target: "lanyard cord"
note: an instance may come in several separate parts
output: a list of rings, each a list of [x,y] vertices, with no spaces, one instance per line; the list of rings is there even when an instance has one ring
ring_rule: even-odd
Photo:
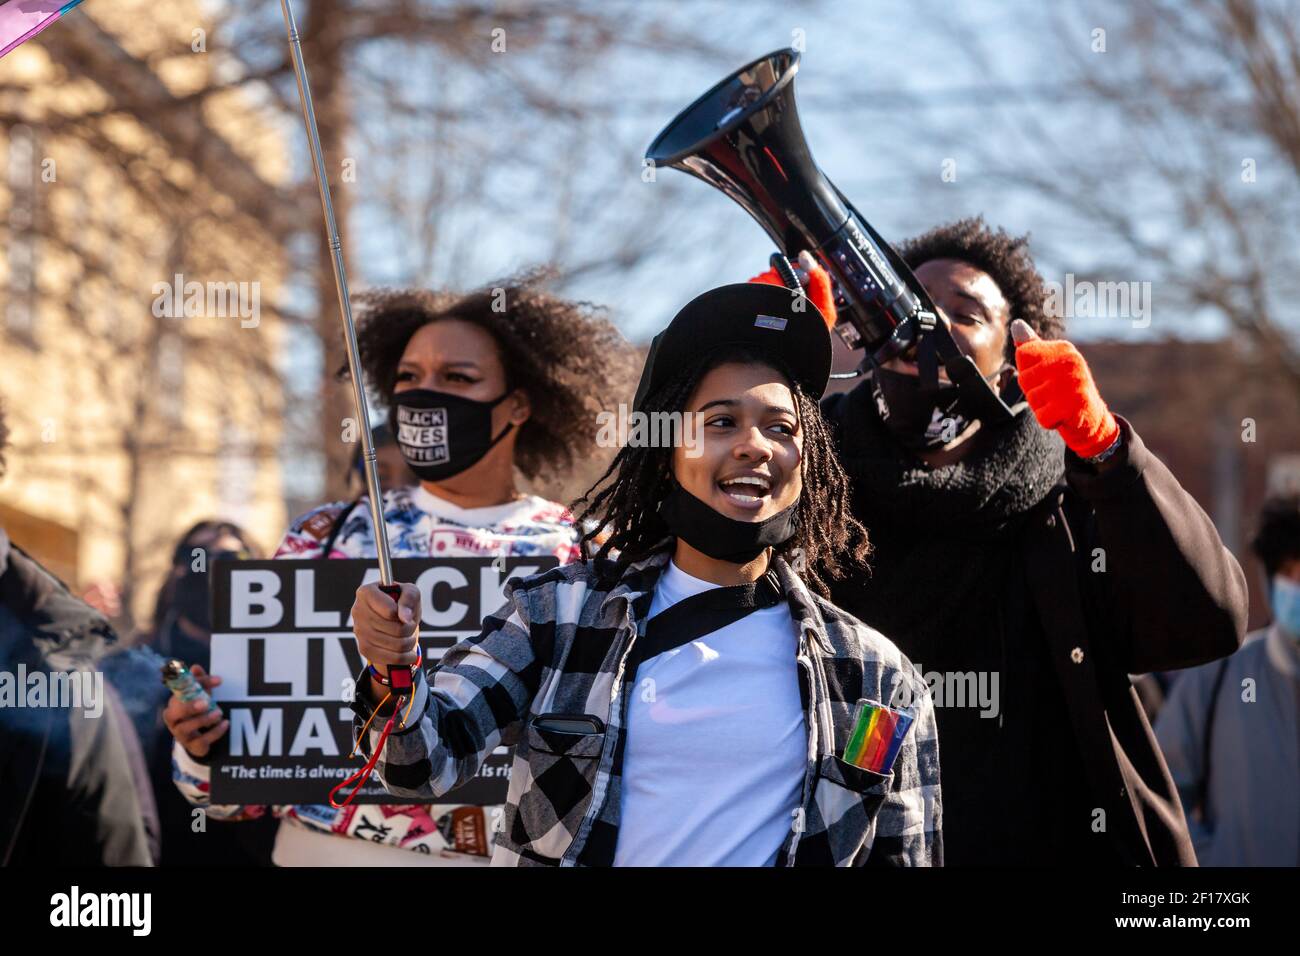
[[[364,767],[335,786],[329,793],[329,804],[335,809],[346,808],[369,779],[385,746],[401,708],[402,699],[398,698],[395,704],[393,713],[387,721],[372,755]],[[390,691],[363,726],[349,758],[353,756],[378,712],[393,697]],[[356,781],[355,785],[341,803],[336,801],[336,793]],[[414,693],[412,693],[405,713],[402,717],[402,726],[405,727],[414,701]]]

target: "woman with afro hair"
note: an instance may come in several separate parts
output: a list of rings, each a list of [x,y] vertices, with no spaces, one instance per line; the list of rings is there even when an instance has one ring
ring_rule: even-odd
[[[385,489],[383,508],[393,558],[554,557],[565,563],[579,555],[578,532],[566,506],[520,490],[519,477],[538,482],[564,475],[592,452],[597,412],[632,386],[635,356],[615,328],[592,307],[557,297],[545,290],[540,272],[462,295],[408,289],[379,291],[359,297],[358,344],[366,384],[389,410],[389,428],[418,484]],[[215,819],[241,820],[273,813],[282,818],[273,858],[279,865],[486,865],[496,808],[439,803],[374,807],[289,806],[285,807],[209,806],[207,751],[229,728],[219,710],[197,715],[173,699],[165,718],[175,738],[175,781],[183,793]],[[275,554],[279,558],[375,558],[376,549],[368,502],[364,496],[352,502],[336,502],[313,509],[293,522]],[[371,587],[368,596],[396,630],[401,624],[394,601]],[[194,671],[208,687],[221,678]]]

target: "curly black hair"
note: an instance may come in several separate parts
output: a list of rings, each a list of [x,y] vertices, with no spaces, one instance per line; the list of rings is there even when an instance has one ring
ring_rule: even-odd
[[[867,571],[871,547],[866,530],[849,509],[849,482],[836,453],[829,428],[821,415],[817,401],[801,389],[779,362],[740,346],[720,348],[701,356],[645,399],[642,412],[681,412],[701,379],[712,369],[734,361],[767,365],[784,376],[793,394],[804,438],[801,471],[803,484],[793,537],[774,551],[794,566],[813,590],[828,597],[828,583],[856,571]],[[617,550],[620,569],[650,553],[670,533],[657,508],[673,487],[671,448],[623,446],[599,480],[572,505],[579,525],[585,529],[581,540],[584,556],[599,560]],[[592,542],[600,543],[599,549],[592,553]]]
[[[959,220],[939,226],[902,243],[897,251],[913,270],[925,262],[941,259],[953,259],[965,262],[987,273],[998,286],[1009,305],[1008,325],[1014,318],[1022,319],[1044,339],[1060,338],[1064,333],[1064,319],[1047,311],[1044,281],[1028,251],[1029,235],[1013,237],[1000,228],[994,232],[981,216]],[[1008,359],[1014,360],[1014,343],[1008,334],[1006,345]]]
[[[532,416],[520,427],[516,448],[516,466],[529,480],[543,480],[562,475],[591,452],[596,434],[593,424],[599,411],[632,390],[636,368],[635,352],[597,306],[556,297],[544,288],[551,275],[543,271],[533,271],[463,294],[415,289],[381,289],[359,295],[358,344],[365,379],[384,404],[391,407],[399,361],[411,337],[423,326],[444,319],[459,319],[486,329],[498,347],[509,389],[522,389],[528,396]]]
[[[1300,558],[1300,495],[1296,494],[1274,495],[1266,500],[1262,508],[1257,530],[1251,542],[1251,548],[1264,566],[1268,577],[1272,578],[1286,560]]]

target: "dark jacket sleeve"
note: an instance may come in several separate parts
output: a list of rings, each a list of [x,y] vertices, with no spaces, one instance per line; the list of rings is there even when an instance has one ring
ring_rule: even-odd
[[[1120,418],[1124,444],[1117,464],[1103,472],[1067,452],[1066,481],[1092,508],[1095,524],[1085,557],[1092,574],[1105,574],[1104,586],[1088,588],[1093,595],[1105,595],[1104,617],[1117,632],[1109,643],[1129,673],[1186,668],[1231,654],[1240,646],[1247,628],[1247,586],[1241,567],[1222,542],[1211,520],[1161,461],[1147,449],[1129,423]],[[1096,570],[1102,566],[1094,549],[1104,551],[1104,571]]]
[[[72,859],[63,854],[60,862],[114,866],[152,866],[147,834],[127,751],[119,729],[119,719],[108,711],[116,706],[112,699],[105,699],[102,714],[91,715],[74,708],[67,713],[70,748],[65,813],[61,823],[63,845],[72,848]]]

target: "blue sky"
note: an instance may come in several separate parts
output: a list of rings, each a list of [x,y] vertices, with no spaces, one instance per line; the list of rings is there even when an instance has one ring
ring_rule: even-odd
[[[1143,230],[1155,241],[1197,249],[1202,238],[1175,234],[1174,211],[1115,115],[1099,111],[1067,75],[1048,21],[1056,8],[1022,0],[980,5],[826,0],[798,5],[693,2],[620,5],[711,41],[718,53],[626,52],[594,68],[579,49],[543,60],[520,42],[507,55],[559,102],[603,119],[596,130],[556,121],[529,136],[528,157],[508,155],[490,170],[457,161],[455,145],[411,156],[388,137],[424,134],[417,121],[399,121],[383,100],[359,100],[356,150],[363,171],[356,189],[350,236],[353,289],[382,284],[472,287],[558,257],[579,260],[620,248],[637,230],[672,221],[674,232],[655,259],[582,277],[562,291],[609,307],[611,318],[631,341],[646,342],[682,304],[703,290],[762,271],[772,246],[758,225],[724,195],[676,170],[659,170],[656,183],[643,183],[639,158],[661,127],[712,84],[750,59],[798,41],[804,48],[795,90],[805,131],[818,163],[885,237],[896,241],[945,221],[976,213],[1014,233],[1030,233],[1038,265],[1050,281],[1066,274],[1141,284],[1157,278],[1151,265],[1124,260],[1112,235],[1024,187],[1024,178],[1035,174],[1072,189],[1058,163],[1069,154],[1083,155],[1106,173],[1104,188],[1144,214]],[[368,50],[359,65],[377,76],[400,78],[407,95],[469,117],[458,129],[466,141],[512,135],[519,120],[506,100],[482,96],[482,85],[469,68],[395,43]],[[1162,303],[1169,291],[1156,282],[1149,326],[1139,328],[1128,318],[1081,318],[1070,322],[1068,334],[1076,339],[1222,335],[1223,323],[1212,314],[1187,314]],[[1112,78],[1133,44],[1163,41],[1131,37],[1106,2],[1063,18],[1066,41],[1088,54],[1094,28],[1106,29],[1109,52],[1085,57],[1086,68]],[[379,199],[384,190],[420,192],[437,186],[463,198],[438,216],[439,252],[426,267],[411,256],[422,223]],[[292,387],[312,395],[318,370],[310,343],[303,343],[287,368]],[[561,226],[556,211],[565,201],[579,209],[600,200],[588,216]],[[943,181],[942,164],[956,161],[957,181]],[[306,170],[306,144],[297,136],[296,155]]]
[[[708,3],[661,4],[666,17],[725,48],[717,57],[626,54],[595,77],[554,69],[553,86],[564,102],[608,112],[610,133],[575,145],[562,122],[549,129],[556,152],[572,151],[574,165],[590,170],[563,186],[581,195],[611,196],[608,215],[580,227],[590,248],[615,247],[628,238],[619,225],[690,208],[691,215],[669,260],[576,281],[566,291],[610,306],[612,317],[629,338],[644,342],[694,293],[760,271],[771,245],[756,224],[720,193],[675,171],[661,170],[655,184],[644,183],[627,150],[642,151],[664,123],[710,85],[749,59],[799,39],[805,47],[796,89],[805,130],[819,164],[883,234],[896,240],[948,219],[978,213],[1013,232],[1031,232],[1045,273],[1084,272],[1105,259],[1104,236],[1083,222],[1073,222],[1004,177],[1020,163],[1037,170],[1044,160],[1034,154],[1031,120],[1064,134],[1083,128],[1083,145],[1123,142],[1122,132],[1087,114],[1088,107],[1051,68],[1052,47],[1033,24],[1041,5],[1013,2],[963,10],[953,23],[936,4],[826,2],[799,9]],[[457,274],[418,275],[403,266],[400,250],[408,239],[384,210],[363,202],[353,223],[358,283],[428,282],[472,286],[542,261],[555,252],[553,206],[558,180],[495,180],[490,187],[508,210],[454,218],[474,238]],[[1090,319],[1073,330],[1080,337],[1216,333],[1216,323],[1179,317],[1176,330],[1157,313],[1153,328],[1138,330],[1125,320]],[[457,101],[458,91],[473,87],[444,68],[432,96],[479,110],[484,130],[507,129],[512,119],[503,105]],[[989,52],[996,75],[984,74],[966,55],[976,41]],[[956,160],[957,182],[941,181],[941,163]],[[1148,280],[1137,263],[1130,273],[1108,276],[1120,281]],[[429,173],[454,179],[459,171],[436,166]],[[1079,43],[1090,42],[1087,20],[1078,25]],[[1016,95],[989,95],[989,83]],[[1125,169],[1125,156],[1116,153],[1117,168]],[[382,68],[394,69],[390,51]],[[1125,42],[1112,31],[1111,44]]]

